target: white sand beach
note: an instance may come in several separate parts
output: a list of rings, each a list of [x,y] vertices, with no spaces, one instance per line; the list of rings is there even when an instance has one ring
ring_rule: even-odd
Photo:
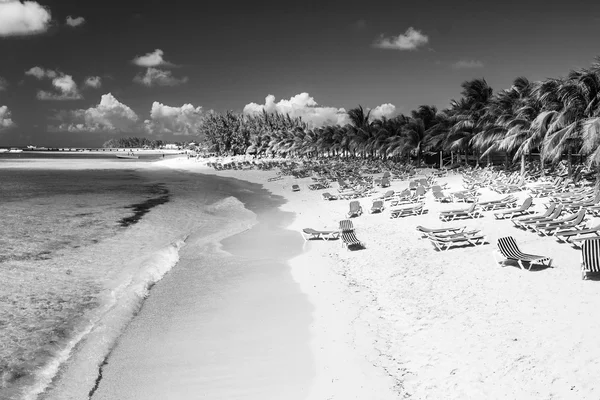
[[[600,325],[594,311],[600,308],[600,286],[593,280],[580,280],[579,251],[554,239],[515,229],[509,220],[495,220],[491,212],[486,212],[484,218],[444,223],[437,218],[439,209],[461,208],[460,204],[441,204],[426,200],[427,215],[390,220],[387,214],[365,214],[353,220],[357,236],[367,244],[366,250],[348,251],[337,241],[313,241],[305,243],[305,252],[291,261],[292,275],[314,307],[310,329],[310,348],[316,366],[307,399],[377,399],[400,398],[431,399],[516,399],[520,398],[593,399],[600,397],[595,378],[600,371],[600,344],[596,338]],[[296,216],[289,228],[298,231],[303,228],[335,229],[348,210],[348,201],[322,201],[320,191],[308,191],[309,179],[294,179],[291,175],[270,183],[274,171],[213,171],[194,161],[179,159],[164,163],[174,168],[233,177],[263,184],[267,189],[286,198],[285,210],[294,212]],[[417,225],[432,227],[465,225],[483,230],[490,243],[479,247],[453,248],[446,252],[438,252],[428,241],[420,239],[415,229]],[[554,268],[528,271],[509,265],[503,267],[495,263],[492,253],[497,237],[513,235],[525,252],[552,256]],[[459,174],[439,179],[457,190],[462,179]],[[492,191],[483,189],[482,200],[502,197]],[[391,189],[404,189],[408,182],[393,181]],[[363,209],[371,208],[369,199],[360,199]],[[291,184],[300,184],[300,192],[291,192]],[[541,200],[535,200],[535,209],[543,209]]]

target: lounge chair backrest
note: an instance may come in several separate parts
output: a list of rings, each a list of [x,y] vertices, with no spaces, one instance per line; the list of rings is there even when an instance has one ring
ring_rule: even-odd
[[[541,215],[543,216],[541,217],[548,217],[554,212],[557,205],[555,205],[557,204],[552,202],[552,203],[549,204],[547,209],[545,213]]]
[[[579,225],[584,220],[586,213],[586,209],[584,208],[582,208],[578,211],[577,216],[573,221],[572,223],[576,225]]]
[[[532,197],[527,197],[524,201],[520,209],[520,211],[524,211],[531,207],[533,201]]]
[[[558,217],[559,217],[562,212],[563,206],[562,204],[557,204],[553,212],[548,218],[550,218],[554,219]]]
[[[426,191],[424,187],[421,185],[422,186],[418,186],[415,193],[416,196],[421,196],[425,195]]]
[[[596,239],[592,239],[590,240],[584,240],[582,247],[582,262],[585,270],[593,272],[600,272],[600,240]]]
[[[343,220],[339,222],[339,226],[340,230],[345,232],[354,230],[353,223],[351,220]]]
[[[506,237],[502,237],[498,239],[498,248],[501,253],[505,258],[510,259],[514,259],[519,260],[523,254],[519,248],[515,240],[511,235]]]

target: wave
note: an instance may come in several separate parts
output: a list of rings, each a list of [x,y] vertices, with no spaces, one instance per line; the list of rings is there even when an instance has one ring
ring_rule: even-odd
[[[42,369],[37,372],[34,386],[29,387],[23,397],[26,400],[34,400],[40,398],[80,399],[88,397],[91,388],[95,387],[99,370],[115,344],[118,338],[140,309],[152,286],[162,279],[178,262],[180,249],[185,245],[186,236],[138,261],[134,261],[134,273],[126,277],[121,276],[119,283],[105,293],[102,305],[89,316],[88,323],[81,327],[63,349]]]

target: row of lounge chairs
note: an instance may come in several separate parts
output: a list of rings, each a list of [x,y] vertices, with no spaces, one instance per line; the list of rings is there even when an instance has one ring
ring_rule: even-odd
[[[346,247],[349,250],[353,248],[366,248],[365,243],[357,238],[352,220],[340,220],[338,230],[316,230],[312,228],[305,228],[300,232],[305,241],[312,240],[323,240],[325,241],[341,239],[342,245]]]
[[[475,246],[487,243],[487,237],[479,230],[467,230],[466,226],[445,228],[431,229],[420,226],[416,228],[422,235],[424,237],[430,240],[433,245],[440,251],[446,251],[452,247],[464,245],[471,245]]]

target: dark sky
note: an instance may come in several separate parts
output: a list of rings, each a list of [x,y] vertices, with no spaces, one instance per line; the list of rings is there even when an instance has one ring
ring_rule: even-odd
[[[52,17],[36,34],[8,33],[7,0],[0,0],[0,77],[5,79],[0,95],[0,146],[22,145],[55,146],[99,146],[108,138],[123,135],[145,136],[167,140],[190,140],[199,115],[208,110],[241,112],[248,103],[265,104],[265,97],[270,94],[276,98],[269,109],[288,110],[318,122],[343,121],[343,110],[360,105],[374,109],[383,104],[393,104],[396,112],[408,113],[420,104],[432,104],[442,108],[459,95],[461,81],[483,77],[497,90],[509,87],[514,78],[521,75],[533,80],[566,75],[570,69],[589,66],[600,53],[600,2],[570,1],[554,6],[548,1],[347,1],[253,1],[249,2],[160,0],[133,1],[37,0]],[[159,49],[169,65],[137,66],[131,60]],[[373,46],[378,41],[394,42],[394,37],[408,34],[411,27],[418,40],[398,49]],[[66,16],[83,17],[84,23],[74,27],[65,24]],[[100,88],[83,85],[87,77],[100,77]],[[24,73],[36,66],[47,73],[40,78]],[[281,104],[301,93],[310,94]]]

